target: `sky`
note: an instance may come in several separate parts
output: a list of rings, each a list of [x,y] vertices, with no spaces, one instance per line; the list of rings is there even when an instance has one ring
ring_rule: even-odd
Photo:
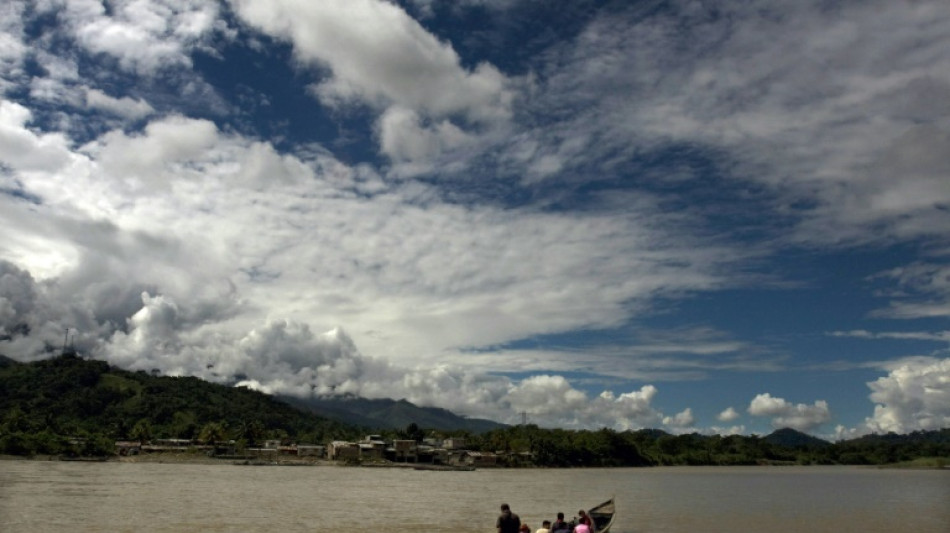
[[[950,4],[943,0],[778,1],[302,0],[7,0],[0,4],[0,353],[23,362],[55,357],[65,346],[122,368],[201,378],[281,394],[405,399],[472,417],[571,429],[662,429],[674,433],[760,434],[787,426],[828,439],[950,428]]]

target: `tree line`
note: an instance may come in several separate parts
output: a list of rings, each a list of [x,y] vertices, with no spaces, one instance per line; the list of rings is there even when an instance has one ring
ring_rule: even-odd
[[[703,465],[714,466],[780,464],[821,465],[882,465],[927,460],[928,464],[938,466],[950,465],[950,429],[920,431],[905,435],[874,435],[831,443],[788,429],[777,431],[768,436],[748,435],[703,435],[697,433],[674,435],[655,429],[617,431],[610,429],[582,430],[545,429],[532,425],[526,425],[490,431],[480,435],[457,435],[466,439],[467,447],[481,451],[496,452],[515,464],[556,467],[664,466],[683,465]]]
[[[233,440],[238,448],[259,446],[264,440],[316,444],[337,440],[355,440],[367,433],[381,433],[387,438],[421,440],[431,436],[464,438],[468,450],[498,453],[504,466],[583,467],[686,465],[831,464],[877,465],[931,458],[939,464],[950,464],[950,429],[899,435],[877,435],[831,443],[786,428],[769,435],[672,435],[655,428],[631,431],[546,429],[533,425],[510,426],[481,433],[466,431],[443,431],[411,424],[403,430],[377,430],[352,426],[302,411],[258,391],[210,383],[194,377],[165,377],[113,368],[106,363],[68,355],[31,363],[19,363],[0,357],[0,453],[19,455],[112,455],[116,440],[148,441],[157,438],[189,439],[207,443]]]

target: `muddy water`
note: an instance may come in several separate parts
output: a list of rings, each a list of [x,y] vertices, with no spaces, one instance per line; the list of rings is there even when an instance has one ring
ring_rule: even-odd
[[[530,470],[480,470],[472,472],[441,472],[380,468],[352,468],[328,466],[298,467],[131,463],[81,463],[30,461],[0,461],[0,532],[282,531],[451,532],[492,532],[498,505],[504,500],[535,529],[559,510],[570,516],[615,494],[619,515],[613,533],[714,531],[733,532],[901,532],[950,532],[950,471],[887,470],[837,467],[793,467]]]

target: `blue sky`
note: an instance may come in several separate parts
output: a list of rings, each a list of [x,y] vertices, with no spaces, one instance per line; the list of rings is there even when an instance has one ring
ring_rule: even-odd
[[[940,1],[703,2],[271,0],[10,0],[0,9],[0,353],[25,361],[50,357],[67,341],[85,354],[125,368],[152,370],[296,395],[349,393],[443,407],[464,415],[566,428],[662,428],[672,432],[764,434],[785,425],[827,438],[950,427],[950,5]]]

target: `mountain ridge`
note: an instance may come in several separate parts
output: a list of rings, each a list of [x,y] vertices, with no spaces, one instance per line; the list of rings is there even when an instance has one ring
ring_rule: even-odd
[[[360,427],[383,429],[403,429],[414,423],[421,428],[452,431],[459,430],[481,433],[506,427],[508,425],[485,419],[463,417],[443,408],[418,406],[404,399],[371,399],[348,395],[304,398],[278,395],[278,399],[295,407],[320,416]]]

